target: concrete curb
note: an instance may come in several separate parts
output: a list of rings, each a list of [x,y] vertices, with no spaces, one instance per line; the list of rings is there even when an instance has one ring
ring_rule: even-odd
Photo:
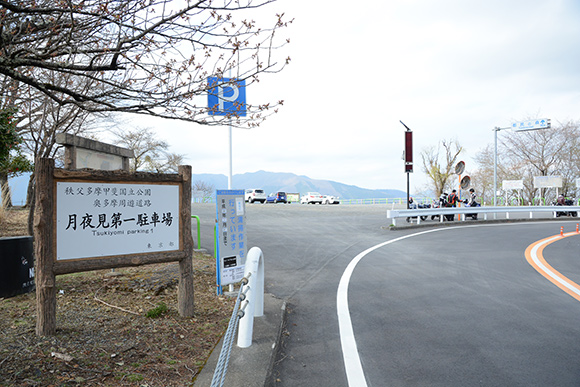
[[[237,343],[237,338],[231,350],[230,359],[225,379],[224,386],[262,387],[273,383],[273,367],[280,348],[281,340],[286,321],[286,302],[276,298],[270,294],[264,294],[264,316],[254,318],[253,335],[252,345],[248,348],[238,348]],[[223,337],[212,352],[205,366],[193,381],[195,387],[209,387],[211,383],[223,343]]]

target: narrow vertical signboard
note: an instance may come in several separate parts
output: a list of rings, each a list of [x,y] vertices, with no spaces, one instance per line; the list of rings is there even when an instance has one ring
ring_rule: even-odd
[[[218,287],[239,282],[243,277],[247,252],[246,223],[244,194],[244,190],[217,190],[216,195],[216,233],[218,241],[217,246],[217,282]]]

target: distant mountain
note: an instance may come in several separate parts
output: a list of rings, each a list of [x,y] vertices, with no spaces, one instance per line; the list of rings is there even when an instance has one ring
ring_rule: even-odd
[[[261,188],[267,193],[278,191],[303,194],[309,191],[314,191],[326,195],[338,196],[342,199],[394,198],[402,198],[407,196],[405,191],[390,189],[367,189],[327,180],[320,180],[312,179],[306,176],[301,176],[290,173],[279,173],[263,171],[233,175],[232,185],[234,189]],[[8,180],[12,191],[13,205],[21,205],[25,203],[29,174]],[[193,182],[200,181],[211,185],[216,189],[228,189],[228,180],[226,176],[221,174],[195,174],[191,176]]]
[[[267,194],[271,192],[280,191],[303,194],[309,191],[313,191],[318,192],[324,195],[330,195],[337,196],[343,199],[389,198],[399,198],[406,197],[406,192],[400,190],[386,189],[367,189],[327,180],[318,180],[290,173],[279,173],[263,171],[232,175],[232,188],[236,189],[259,188],[264,189]],[[216,174],[195,174],[191,176],[193,182],[198,181],[213,185],[215,189],[227,189],[228,182],[226,175]]]

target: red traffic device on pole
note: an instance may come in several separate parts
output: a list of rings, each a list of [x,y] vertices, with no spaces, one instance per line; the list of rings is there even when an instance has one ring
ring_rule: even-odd
[[[409,209],[410,187],[410,175],[413,171],[413,158],[412,135],[412,130],[408,127],[400,120],[400,123],[406,128],[405,135],[405,145],[404,156],[405,172],[407,175],[407,209]]]
[[[405,132],[405,172],[409,173],[413,172],[413,155],[412,140],[412,136],[413,132],[409,130]]]
[[[406,173],[413,173],[413,157],[412,134],[412,130],[408,127],[401,121],[400,121],[402,125],[406,128],[405,135],[405,148],[404,152],[405,170]]]

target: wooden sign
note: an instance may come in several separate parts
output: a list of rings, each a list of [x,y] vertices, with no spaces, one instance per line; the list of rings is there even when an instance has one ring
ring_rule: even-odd
[[[178,309],[182,316],[193,316],[193,240],[191,234],[191,166],[180,166],[178,174],[131,173],[126,171],[72,170],[54,168],[54,160],[43,158],[36,163],[37,188],[34,221],[34,248],[36,261],[37,319],[36,334],[41,335],[53,335],[56,331],[56,299],[55,276],[60,274],[177,261],[180,267],[178,294]]]

